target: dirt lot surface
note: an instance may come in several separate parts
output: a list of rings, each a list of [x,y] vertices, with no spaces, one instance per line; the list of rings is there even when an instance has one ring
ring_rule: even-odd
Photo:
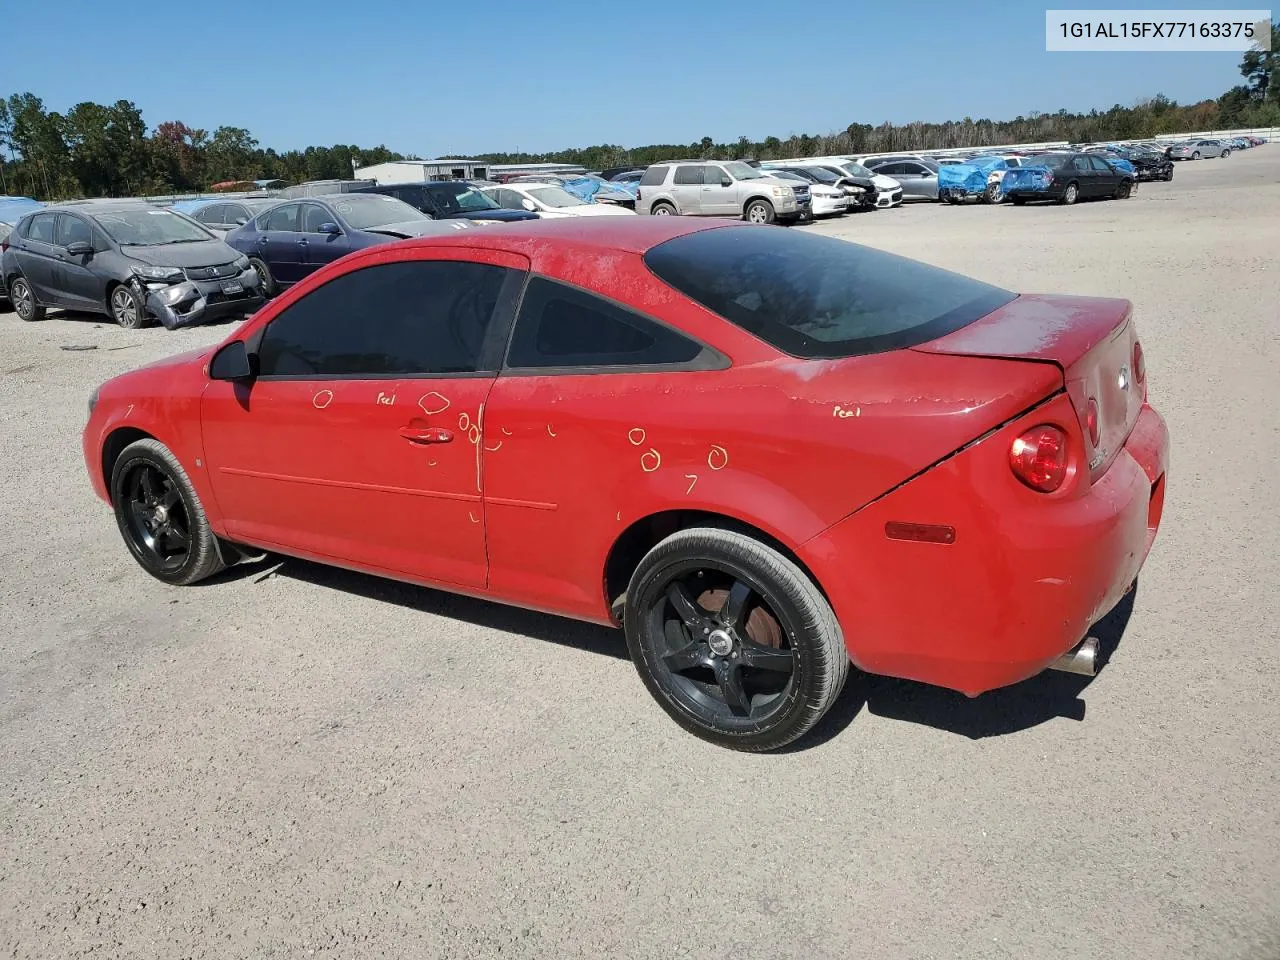
[[[1174,183],[1143,185],[1132,200],[1043,208],[914,206],[805,227],[865,242],[1021,290],[1123,296],[1135,301],[1155,402],[1169,420],[1174,446],[1164,527],[1132,603],[1104,626],[1123,635],[1110,666],[1094,681],[1053,674],[974,700],[912,683],[857,677],[817,735],[788,755],[746,756],[714,748],[682,733],[645,694],[617,633],[292,561],[242,568],[199,588],[169,589],[140,572],[87,484],[79,446],[87,396],[98,382],[143,362],[223,338],[231,328],[127,332],[83,316],[27,325],[0,313],[0,916],[0,957],[435,957],[1258,958],[1280,957],[1280,699],[1276,692],[1280,514],[1276,507],[1280,286],[1280,144],[1223,159],[1178,165]]]

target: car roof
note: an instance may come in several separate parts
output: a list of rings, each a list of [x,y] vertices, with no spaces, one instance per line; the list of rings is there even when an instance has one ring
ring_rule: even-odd
[[[102,214],[110,214],[130,212],[145,210],[160,212],[169,212],[164,208],[143,201],[129,202],[119,202],[70,203],[52,205],[46,209],[50,211],[77,212],[92,216]]]

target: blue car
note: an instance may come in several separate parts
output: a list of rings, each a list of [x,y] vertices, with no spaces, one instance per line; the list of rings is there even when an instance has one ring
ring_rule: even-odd
[[[476,226],[468,219],[435,220],[396,198],[373,194],[345,193],[325,196],[310,197],[277,204],[227,234],[224,239],[233,248],[249,257],[266,296],[272,296],[348,253],[395,240],[434,235],[447,235]]]

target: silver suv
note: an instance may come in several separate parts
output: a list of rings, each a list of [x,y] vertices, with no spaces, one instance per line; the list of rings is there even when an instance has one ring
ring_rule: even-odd
[[[664,162],[650,166],[640,180],[637,212],[641,214],[723,216],[741,218],[754,223],[771,223],[777,220],[807,219],[810,214],[810,194],[808,185],[771,176],[741,161],[712,162],[691,160]]]

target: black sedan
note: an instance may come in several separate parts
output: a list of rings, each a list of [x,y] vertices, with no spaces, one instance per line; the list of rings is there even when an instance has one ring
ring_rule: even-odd
[[[1109,163],[1104,157],[1094,154],[1060,152],[1036,155],[1025,159],[1023,167],[1007,171],[1002,182],[1002,193],[1017,206],[1032,201],[1052,201],[1063,204],[1073,204],[1079,200],[1098,199],[1124,199],[1131,195],[1135,181],[1134,177]]]
[[[0,260],[0,268],[15,311],[24,322],[43,319],[47,306],[107,314],[124,328],[144,327],[157,317],[168,329],[254,311],[262,302],[258,278],[247,260],[201,225],[183,215],[140,203],[94,203],[47,208],[27,215],[18,223]]]

